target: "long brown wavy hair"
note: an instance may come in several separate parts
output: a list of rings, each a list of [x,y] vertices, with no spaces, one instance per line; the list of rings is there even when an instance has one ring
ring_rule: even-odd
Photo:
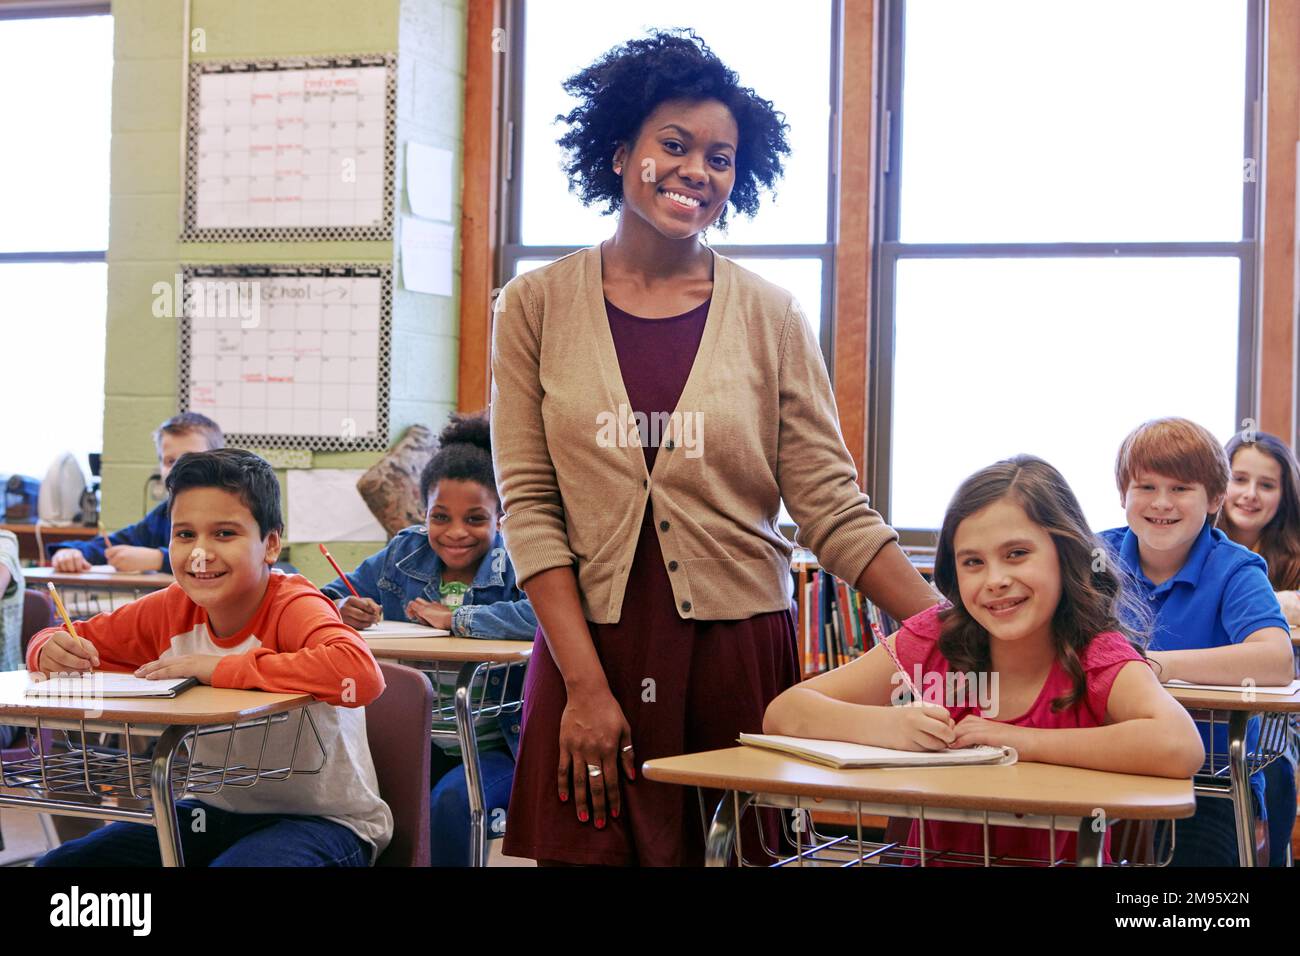
[[[1270,582],[1275,591],[1300,590],[1300,467],[1290,449],[1279,439],[1271,434],[1256,432],[1252,443],[1241,433],[1233,436],[1225,446],[1225,453],[1230,463],[1242,447],[1253,447],[1273,458],[1279,465],[1281,473],[1281,497],[1277,512],[1263,530],[1257,545],[1258,552],[1267,562]],[[1218,526],[1232,539],[1236,539],[1236,531],[1225,508],[1220,510]]]
[[[958,582],[954,543],[957,528],[964,520],[998,501],[1009,499],[1022,506],[1028,517],[1050,535],[1057,549],[1062,594],[1052,619],[1052,635],[1057,657],[1072,680],[1072,690],[1051,703],[1055,712],[1073,706],[1086,695],[1086,678],[1079,657],[1099,632],[1120,631],[1141,654],[1150,633],[1150,611],[1135,598],[1117,559],[1091,531],[1078,500],[1060,472],[1044,460],[1025,454],[997,462],[968,477],[956,492],[947,510],[937,545],[933,580],[952,606],[940,613],[942,631],[938,646],[953,671],[984,673],[991,671],[990,639],[988,633],[970,614],[962,602]]]

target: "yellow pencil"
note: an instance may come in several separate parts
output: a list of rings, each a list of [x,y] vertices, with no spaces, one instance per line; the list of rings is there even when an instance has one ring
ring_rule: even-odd
[[[98,529],[100,534],[104,541],[106,548],[112,547],[108,534],[101,519],[98,523]]]
[[[53,582],[47,582],[47,587],[51,594],[68,633],[75,638],[80,639],[74,628],[69,615],[61,599]]]

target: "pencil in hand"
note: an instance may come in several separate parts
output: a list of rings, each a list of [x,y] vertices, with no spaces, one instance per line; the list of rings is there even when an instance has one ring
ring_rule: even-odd
[[[893,648],[888,643],[887,639],[879,625],[873,621],[871,624],[871,628],[878,644],[882,645],[890,657],[915,703],[919,704],[923,702],[922,696],[906,672]]]
[[[111,548],[112,545],[105,527],[101,519],[98,523],[98,530],[104,542],[106,549]]]
[[[353,596],[360,598],[360,596],[329,551],[323,542],[319,546],[320,551],[343,581],[346,586]]]
[[[47,587],[52,597],[67,633],[77,642],[78,647],[85,644],[96,658],[86,658],[92,665],[88,670],[93,670],[93,665],[97,661],[98,656],[94,649],[93,644],[81,638],[76,632],[70,617],[53,582],[47,582]]]

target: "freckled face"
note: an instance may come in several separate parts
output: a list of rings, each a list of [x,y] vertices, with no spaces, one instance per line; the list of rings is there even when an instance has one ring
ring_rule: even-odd
[[[640,217],[666,237],[681,239],[696,235],[719,218],[734,186],[738,126],[729,108],[715,100],[694,101],[672,100],[660,104],[645,120],[634,144],[619,146],[613,157],[614,168],[622,170],[625,210]]]

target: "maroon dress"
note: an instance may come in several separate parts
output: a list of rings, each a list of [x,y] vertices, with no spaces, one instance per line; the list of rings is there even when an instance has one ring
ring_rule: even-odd
[[[646,508],[618,624],[587,624],[611,691],[629,722],[637,765],[654,758],[735,746],[739,732],[760,732],[767,703],[798,680],[794,617],[789,609],[728,621],[687,620],[679,617],[655,529],[652,508]],[[670,866],[702,864],[704,830],[695,789],[620,776],[623,809],[618,819],[608,818],[603,830],[579,822],[572,802],[561,804],[557,792],[559,728],[567,697],[563,681],[539,627],[526,680],[522,734],[503,849],[507,855],[574,864]],[[692,367],[705,325],[709,302],[677,317],[644,320],[605,302],[625,388],[633,411],[671,413],[676,407]],[[747,859],[756,860],[757,827],[751,823],[741,832]],[[644,447],[648,470],[653,468],[657,447]],[[719,795],[705,794],[710,818]],[[765,824],[769,842],[776,838],[774,820]]]

